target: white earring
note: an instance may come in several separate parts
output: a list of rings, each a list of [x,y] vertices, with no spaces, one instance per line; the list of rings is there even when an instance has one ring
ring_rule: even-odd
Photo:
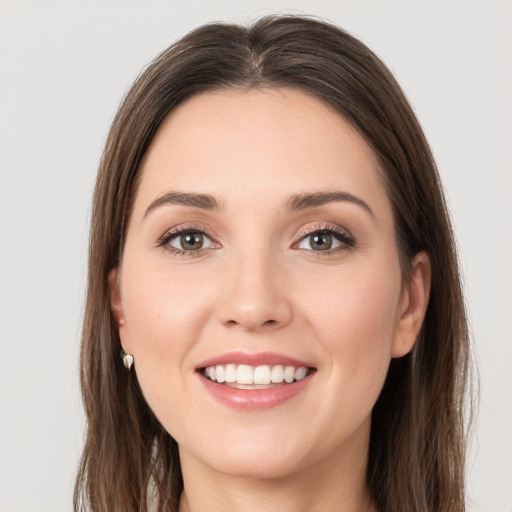
[[[129,370],[130,370],[134,362],[134,359],[132,355],[130,354],[126,354],[123,350],[121,354],[124,366]]]

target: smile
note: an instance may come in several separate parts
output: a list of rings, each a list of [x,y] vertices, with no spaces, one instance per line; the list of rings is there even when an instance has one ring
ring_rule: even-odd
[[[236,388],[241,389],[264,389],[270,387],[274,384],[289,384],[300,381],[306,377],[308,373],[308,368],[303,366],[297,367],[289,365],[265,365],[253,366],[242,364],[238,365],[231,363],[231,364],[211,366],[204,368],[203,375],[212,381],[220,384],[231,385]]]
[[[280,405],[299,394],[308,387],[312,377],[316,373],[316,369],[305,361],[301,361],[285,356],[273,353],[248,354],[237,352],[227,354],[204,362],[196,368],[198,375],[203,386],[215,400],[231,408],[238,410],[251,411],[267,409]]]

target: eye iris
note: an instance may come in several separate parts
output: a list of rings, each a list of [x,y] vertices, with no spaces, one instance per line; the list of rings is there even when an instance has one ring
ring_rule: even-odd
[[[317,250],[329,250],[332,246],[332,235],[325,233],[318,233],[311,236],[311,241],[310,239],[311,248]]]
[[[203,244],[203,236],[198,233],[188,233],[180,236],[180,242],[183,249],[188,250],[197,250],[201,248]]]

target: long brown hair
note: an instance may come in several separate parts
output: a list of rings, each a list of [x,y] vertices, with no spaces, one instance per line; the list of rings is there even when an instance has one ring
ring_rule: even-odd
[[[160,511],[177,511],[183,485],[176,442],[160,425],[143,398],[135,373],[125,371],[120,356],[121,345],[110,305],[108,274],[120,264],[128,219],[137,187],[141,161],[163,119],[180,103],[192,96],[208,90],[293,87],[317,97],[335,109],[359,131],[381,161],[388,193],[394,210],[397,243],[404,279],[408,278],[411,259],[421,249],[429,254],[433,270],[430,300],[422,330],[411,354],[392,361],[384,387],[373,411],[367,473],[367,481],[379,512],[464,511],[465,414],[464,403],[468,381],[469,355],[468,331],[454,240],[445,201],[434,159],[413,111],[390,71],[365,45],[341,29],[312,18],[289,16],[261,18],[251,27],[220,23],[201,26],[165,51],[139,76],[124,100],[111,127],[98,174],[94,198],[90,241],[88,286],[81,351],[81,384],[87,419],[87,435],[75,488],[74,509],[107,512],[148,511],[148,497],[153,496]]]

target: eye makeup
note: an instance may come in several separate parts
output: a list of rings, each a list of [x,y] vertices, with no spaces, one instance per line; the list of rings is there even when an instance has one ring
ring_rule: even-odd
[[[340,227],[325,223],[312,225],[299,231],[295,242],[290,246],[294,250],[306,251],[312,253],[316,253],[315,256],[326,256],[346,250],[354,248],[356,243],[354,237],[346,230]],[[222,246],[203,224],[187,224],[181,226],[177,226],[165,232],[156,242],[156,247],[160,247],[177,256],[191,257],[210,249],[217,249]]]
[[[334,226],[330,224],[323,223],[320,225],[314,225],[304,229],[299,232],[298,239],[291,247],[299,250],[306,250],[316,252],[320,254],[327,255],[355,247],[356,242],[354,238],[348,231],[343,229],[338,226]],[[309,240],[309,248],[300,246],[305,242]]]
[[[212,249],[220,248],[220,245],[203,225],[186,224],[188,225],[178,226],[167,231],[157,240],[156,246],[163,248],[174,255],[181,256],[195,256],[208,249]],[[181,245],[181,249],[172,243],[177,241]]]

